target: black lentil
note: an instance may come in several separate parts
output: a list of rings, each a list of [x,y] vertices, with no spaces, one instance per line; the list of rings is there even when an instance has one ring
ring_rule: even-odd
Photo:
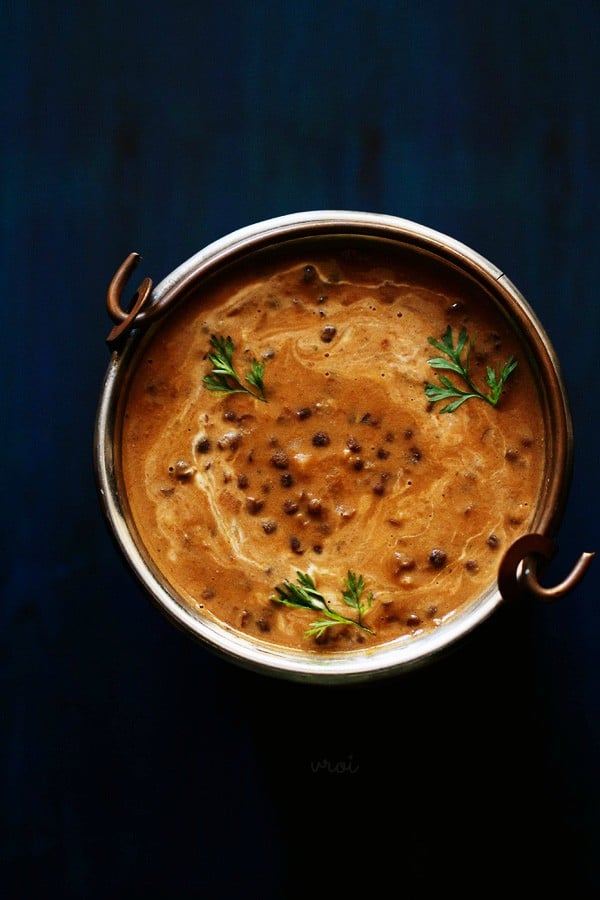
[[[322,511],[322,505],[321,501],[317,498],[312,498],[309,502],[307,508],[308,513],[313,516],[319,516]]]
[[[263,508],[264,504],[264,500],[250,496],[246,497],[246,508],[248,512],[252,515],[256,514]]]
[[[434,548],[431,552],[429,556],[429,561],[431,565],[435,568],[443,568],[446,563],[447,559],[447,554],[442,550],[438,548]]]
[[[334,326],[328,325],[322,329],[320,337],[323,342],[327,343],[331,342],[337,333],[337,330]]]
[[[397,552],[394,554],[396,562],[396,573],[411,571],[415,568],[416,564],[415,560],[411,557],[401,552]]]
[[[271,459],[271,464],[277,468],[281,469],[285,469],[288,467],[289,463],[288,457],[284,450],[278,449],[272,454]]]
[[[174,470],[175,477],[180,480],[189,480],[193,475],[196,471],[195,467],[191,465],[187,462],[183,460],[179,460],[176,464]]]
[[[367,424],[373,427],[378,427],[380,424],[380,420],[378,417],[374,417],[369,411],[362,416],[360,420],[361,424]]]
[[[227,432],[218,439],[217,445],[220,450],[227,449],[235,450],[238,448],[241,438],[240,432]]]

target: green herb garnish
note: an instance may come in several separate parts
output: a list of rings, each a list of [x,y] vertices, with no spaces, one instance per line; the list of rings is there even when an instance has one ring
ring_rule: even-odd
[[[469,390],[461,390],[445,375],[438,376],[440,385],[426,383],[425,390],[426,396],[433,402],[449,400],[454,401],[442,408],[441,413],[453,412],[465,401],[474,398],[481,399],[493,406],[497,406],[507,379],[517,366],[517,361],[512,355],[498,373],[488,365],[485,381],[491,392],[483,393],[474,384],[469,373],[470,357],[475,338],[469,340],[466,328],[461,329],[456,346],[453,341],[452,330],[449,325],[440,342],[432,337],[428,338],[429,343],[446,355],[449,359],[438,357],[427,360],[433,369],[451,371],[459,375]],[[467,347],[464,362],[460,359],[466,346]]]
[[[319,637],[329,628],[338,624],[347,624],[354,625],[371,634],[375,633],[370,628],[363,624],[362,618],[372,604],[373,594],[369,593],[364,604],[360,601],[365,589],[363,575],[357,577],[355,573],[348,571],[342,592],[342,597],[347,605],[355,609],[358,615],[356,619],[347,618],[330,607],[324,596],[316,590],[315,582],[308,574],[297,571],[297,585],[286,579],[283,585],[275,588],[277,594],[272,599],[285,605],[298,608],[319,611],[325,618],[312,622],[305,633],[306,637]]]
[[[214,352],[209,353],[207,357],[213,367],[210,374],[204,377],[203,382],[208,390],[230,394],[235,393],[247,393],[261,401],[266,402],[263,380],[265,366],[254,358],[251,362],[251,367],[245,376],[245,380],[255,391],[245,386],[236,372],[233,363],[234,344],[231,337],[219,337],[213,334],[210,341]]]

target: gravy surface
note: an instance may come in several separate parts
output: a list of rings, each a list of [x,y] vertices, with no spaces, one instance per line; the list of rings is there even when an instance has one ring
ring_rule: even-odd
[[[544,422],[536,385],[525,351],[512,328],[480,285],[424,256],[395,249],[370,249],[349,239],[255,255],[249,264],[235,264],[198,287],[162,319],[141,344],[125,403],[121,446],[123,486],[139,536],[157,567],[193,611],[275,644],[323,653],[375,645],[435,627],[458,608],[475,600],[495,580],[501,553],[529,527],[544,474]],[[439,379],[427,360],[440,355],[427,341],[441,338],[449,324],[456,339],[463,325],[474,340],[471,356],[472,379],[485,392],[486,365],[498,370],[513,353],[518,361],[497,407],[473,398],[451,413],[441,413],[443,403],[430,404],[423,386]],[[340,594],[349,571],[361,576],[373,602],[362,620],[373,633],[352,625],[336,624],[317,638],[305,634],[320,614],[275,602],[276,587],[306,572],[333,608],[349,618],[357,618]],[[234,368],[243,377],[255,358],[264,363],[265,403],[247,394],[224,394],[208,390],[202,379],[210,373],[210,335],[232,337]],[[457,375],[444,371],[459,386],[464,387]]]

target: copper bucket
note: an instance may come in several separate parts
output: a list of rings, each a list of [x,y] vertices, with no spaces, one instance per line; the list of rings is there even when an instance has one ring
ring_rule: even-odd
[[[583,552],[566,578],[556,586],[544,586],[541,580],[546,565],[556,552],[555,539],[565,507],[572,472],[573,432],[568,400],[558,360],[544,329],[529,304],[502,271],[474,251],[454,239],[410,221],[390,216],[348,211],[319,211],[288,215],[248,226],[217,240],[183,263],[156,286],[146,277],[126,305],[122,302],[126,286],[141,257],[132,252],[117,270],[107,292],[107,309],[113,325],[107,339],[111,355],[101,393],[95,426],[94,457],[97,485],[103,513],[119,550],[157,607],[174,623],[213,652],[243,667],[290,680],[336,684],[371,680],[415,668],[453,646],[471,632],[503,602],[527,602],[529,597],[548,602],[562,597],[581,580],[594,554]],[[122,402],[135,360],[137,346],[149,329],[160,328],[161,318],[205,279],[232,262],[285,242],[347,235],[377,242],[389,242],[435,258],[437,262],[467,274],[473,280],[482,285],[524,340],[538,377],[543,402],[547,448],[545,479],[530,532],[516,539],[500,559],[497,577],[474,603],[459,611],[436,630],[407,641],[385,643],[364,653],[352,651],[326,655],[298,652],[269,645],[193,613],[150,560],[132,521],[120,471],[120,451]]]

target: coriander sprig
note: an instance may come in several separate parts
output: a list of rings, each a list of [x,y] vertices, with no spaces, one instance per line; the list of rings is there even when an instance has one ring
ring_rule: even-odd
[[[338,624],[345,624],[354,625],[371,634],[375,633],[361,621],[364,615],[371,606],[373,599],[373,594],[369,593],[364,604],[361,599],[365,589],[363,576],[348,571],[342,592],[342,597],[347,605],[356,610],[357,614],[357,619],[348,618],[331,608],[324,596],[317,590],[313,579],[309,574],[297,571],[297,584],[286,579],[282,586],[275,587],[276,595],[272,599],[285,605],[297,608],[314,610],[320,612],[324,618],[313,621],[305,632],[306,637],[320,637],[329,628]]]
[[[230,337],[220,337],[212,334],[210,342],[214,352],[209,353],[207,357],[213,367],[210,374],[205,376],[203,381],[208,390],[230,394],[235,393],[247,393],[261,401],[266,402],[265,391],[263,380],[265,365],[254,358],[251,362],[250,370],[246,372],[245,381],[255,389],[254,391],[244,385],[236,371],[233,362],[234,343]]]
[[[471,351],[476,338],[469,339],[466,327],[461,328],[456,346],[454,344],[451,326],[448,326],[440,342],[432,337],[428,338],[429,343],[449,358],[437,357],[428,360],[430,366],[435,369],[454,372],[462,378],[468,390],[459,389],[446,375],[438,375],[439,385],[427,382],[425,386],[426,397],[433,402],[451,400],[453,401],[442,408],[441,413],[453,412],[465,401],[474,398],[480,399],[496,407],[507,380],[517,366],[517,360],[511,355],[498,373],[491,366],[487,366],[485,382],[490,389],[490,393],[484,393],[477,388],[473,382],[469,371]],[[466,346],[464,362],[461,358]]]

